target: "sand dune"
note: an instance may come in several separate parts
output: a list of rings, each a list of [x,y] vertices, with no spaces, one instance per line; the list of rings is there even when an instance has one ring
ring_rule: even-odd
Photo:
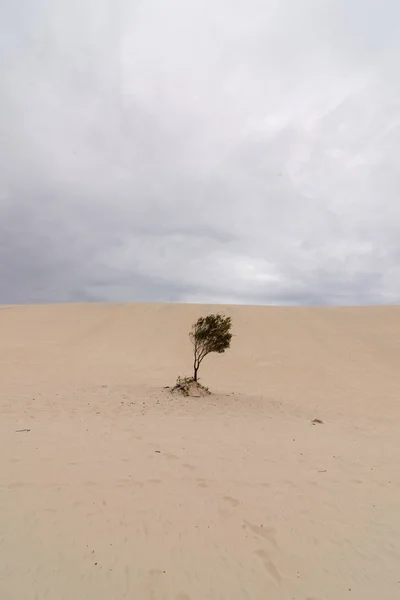
[[[250,600],[368,600],[400,598],[400,399],[400,307],[330,308],[227,307],[143,304],[89,304],[0,307],[0,598],[6,600],[79,599]],[[199,375],[214,393],[202,399],[172,397],[165,387],[174,383],[177,375],[191,375],[192,355],[187,333],[198,316],[216,310],[232,315],[235,337],[228,353],[206,358]],[[313,418],[321,419],[323,424],[312,425]]]

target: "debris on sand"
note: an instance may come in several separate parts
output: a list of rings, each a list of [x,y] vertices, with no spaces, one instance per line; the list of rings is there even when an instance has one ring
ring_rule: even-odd
[[[323,424],[323,421],[317,418],[315,419],[313,419],[312,422],[313,425],[318,424]]]
[[[182,378],[179,376],[175,385],[171,390],[172,393],[179,393],[184,396],[189,397],[187,396],[200,397],[210,395],[211,393],[208,388],[204,386],[197,381],[195,381],[192,377],[188,377]]]

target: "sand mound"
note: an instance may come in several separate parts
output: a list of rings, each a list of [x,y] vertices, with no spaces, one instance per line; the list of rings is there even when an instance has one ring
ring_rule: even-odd
[[[203,397],[211,394],[210,389],[202,385],[199,381],[195,381],[192,377],[186,377],[182,378],[179,376],[175,385],[171,390],[172,393],[180,394],[186,397],[190,396],[195,397]]]

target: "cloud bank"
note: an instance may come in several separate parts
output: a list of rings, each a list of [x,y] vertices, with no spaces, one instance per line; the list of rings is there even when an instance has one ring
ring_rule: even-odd
[[[383,5],[374,0],[234,0],[140,0],[136,2],[100,0],[3,0],[0,10],[0,303],[92,301],[160,301],[327,305],[399,303],[400,297],[400,161],[400,71],[400,2],[387,0]]]

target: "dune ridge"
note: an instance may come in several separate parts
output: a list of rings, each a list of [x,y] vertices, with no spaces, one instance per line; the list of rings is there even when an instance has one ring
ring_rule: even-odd
[[[393,598],[400,596],[400,526],[399,427],[400,351],[400,306],[332,308],[217,306],[178,304],[61,304],[0,307],[1,420],[0,425],[0,597],[10,599],[128,598],[182,600],[229,599],[327,600]],[[192,359],[188,331],[198,316],[212,311],[232,315],[234,337],[229,352],[205,358],[199,376],[214,394],[204,398],[179,398],[168,393],[178,375],[191,375]]]

